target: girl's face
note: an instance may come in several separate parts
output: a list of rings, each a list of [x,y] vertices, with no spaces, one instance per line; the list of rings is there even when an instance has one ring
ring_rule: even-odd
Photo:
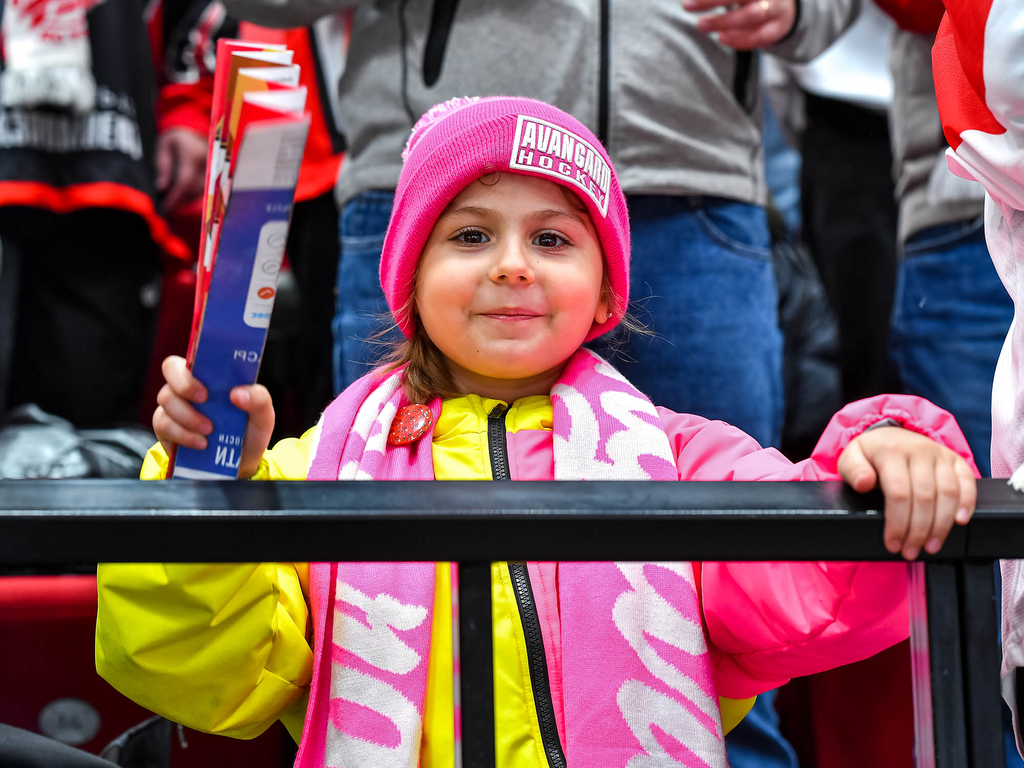
[[[459,194],[434,226],[418,266],[415,307],[428,336],[448,360],[455,378],[466,387],[468,379],[526,380],[550,373],[557,376],[565,362],[580,347],[595,322],[603,322],[609,315],[609,301],[602,296],[603,262],[599,239],[587,210],[554,182],[517,174],[503,173],[495,183],[474,182]]]

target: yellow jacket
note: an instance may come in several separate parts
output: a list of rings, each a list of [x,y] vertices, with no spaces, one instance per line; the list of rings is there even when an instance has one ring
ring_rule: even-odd
[[[255,738],[279,718],[297,741],[301,735],[312,669],[308,604],[309,570],[305,563],[255,563],[247,564],[101,564],[98,570],[99,604],[96,635],[96,671],[121,692],[151,710],[194,729],[242,738]],[[529,673],[526,642],[507,562],[492,564],[492,589],[496,766],[500,768],[542,768],[547,765]],[[450,768],[454,762],[452,661],[451,613],[448,564],[439,562],[420,765],[426,768]],[[500,402],[471,395],[446,401],[433,433],[433,460],[436,479],[491,480],[487,416]],[[282,441],[265,454],[253,479],[292,480],[305,479],[312,439],[312,429],[300,438]],[[512,434],[551,429],[552,411],[548,396],[522,398],[509,408],[504,427]],[[721,698],[722,722],[726,733],[740,721],[754,701]],[[143,479],[164,479],[168,459],[158,444],[149,452],[142,473]]]

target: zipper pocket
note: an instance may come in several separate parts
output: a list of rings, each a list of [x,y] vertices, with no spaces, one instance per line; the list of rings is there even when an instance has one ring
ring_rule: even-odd
[[[509,562],[508,567],[524,631],[532,690],[545,755],[550,768],[566,768],[566,761],[557,729],[551,694],[541,627],[526,563]]]

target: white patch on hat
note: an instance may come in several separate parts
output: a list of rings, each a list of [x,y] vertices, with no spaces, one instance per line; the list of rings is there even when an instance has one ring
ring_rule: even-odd
[[[524,170],[551,176],[563,182],[568,182],[580,189],[593,200],[603,217],[607,215],[611,176],[611,168],[602,155],[590,142],[562,127],[541,119],[525,115],[518,115],[510,162],[510,169]]]

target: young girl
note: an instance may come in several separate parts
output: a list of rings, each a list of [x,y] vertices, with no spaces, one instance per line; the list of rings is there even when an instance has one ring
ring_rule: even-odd
[[[884,396],[851,404],[834,417],[811,459],[795,465],[728,425],[657,408],[607,363],[580,346],[621,322],[628,293],[629,232],[625,202],[606,152],[583,124],[547,104],[519,98],[458,99],[432,109],[412,131],[382,257],[381,278],[395,320],[407,338],[397,363],[358,380],[329,406],[315,429],[266,451],[274,419],[270,398],[260,385],[233,390],[233,402],[250,416],[239,475],[259,479],[529,479],[778,480],[843,478],[862,491],[880,484],[886,495],[885,545],[908,558],[938,550],[954,522],[966,523],[976,500],[973,467],[966,443],[951,416],[919,398]],[[864,658],[908,636],[904,568],[897,564],[806,563],[497,563],[492,566],[495,748],[498,767],[726,765],[723,735],[745,715],[755,696],[790,679]],[[96,667],[113,685],[139,703],[190,727],[249,739],[280,718],[300,743],[298,766],[453,766],[458,736],[453,682],[452,575],[448,563],[261,563],[245,565],[106,565],[100,567]],[[171,443],[202,447],[214,426],[192,406],[206,395],[180,358],[169,358],[154,426],[161,442],[148,457],[144,477],[163,477]]]

